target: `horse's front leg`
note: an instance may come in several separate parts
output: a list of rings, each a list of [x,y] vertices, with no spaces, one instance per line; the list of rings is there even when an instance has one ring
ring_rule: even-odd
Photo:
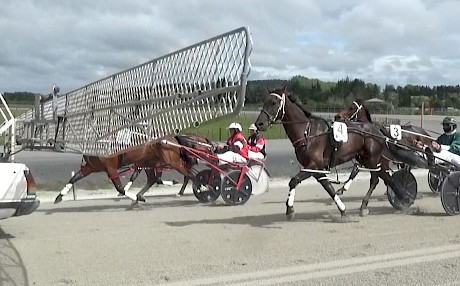
[[[338,190],[337,189],[336,194],[341,195],[343,194],[343,192],[347,191],[351,185],[353,181],[356,177],[359,172],[358,164],[354,164],[353,168],[349,177],[342,187]]]
[[[294,210],[295,190],[296,186],[302,182],[304,180],[311,176],[311,173],[301,171],[293,177],[291,179],[289,183],[289,189],[288,198],[286,202],[286,211],[287,219],[291,221],[294,217],[295,213]]]
[[[78,172],[73,176],[55,199],[54,204],[60,203],[62,200],[63,196],[67,194],[71,188],[72,188],[73,184],[92,173],[93,169],[86,165],[81,167],[80,171]]]
[[[331,197],[334,201],[341,214],[342,219],[346,219],[348,218],[345,212],[346,208],[344,204],[336,193],[328,177],[324,174],[320,173],[317,173],[313,175],[316,180],[318,181]]]
[[[379,182],[379,176],[377,171],[371,171],[370,187],[362,201],[362,204],[360,210],[360,216],[363,217],[368,215],[369,214],[368,205],[370,198],[372,194]]]

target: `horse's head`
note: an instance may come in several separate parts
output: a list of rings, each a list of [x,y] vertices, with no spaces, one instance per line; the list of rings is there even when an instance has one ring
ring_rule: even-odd
[[[256,127],[261,131],[265,131],[269,125],[273,123],[278,120],[282,120],[285,114],[285,109],[284,111],[286,101],[286,97],[285,93],[286,91],[286,87],[270,91],[269,96],[264,103],[261,112],[258,117],[255,123]]]
[[[361,99],[357,99],[347,108],[343,110],[336,114],[334,118],[336,121],[339,120],[364,121],[362,122],[372,122],[372,120],[370,114],[366,108],[364,106]]]

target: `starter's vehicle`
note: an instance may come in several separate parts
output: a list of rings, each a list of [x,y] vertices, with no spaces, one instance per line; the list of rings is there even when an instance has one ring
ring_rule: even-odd
[[[21,163],[0,163],[0,220],[14,216],[19,216],[31,214],[33,212],[38,208],[40,201],[36,199],[36,194],[34,189],[35,183],[32,174],[26,165]]]

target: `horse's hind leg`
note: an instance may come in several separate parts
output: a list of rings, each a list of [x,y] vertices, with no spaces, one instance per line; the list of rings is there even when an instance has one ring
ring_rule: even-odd
[[[184,175],[183,183],[181,188],[176,196],[179,197],[183,196],[185,190],[187,186],[190,179],[189,177]]]
[[[156,182],[157,184],[157,178],[156,173],[154,169],[146,169],[147,182],[146,183],[142,189],[136,194],[137,200],[138,201],[140,201],[145,202],[145,198],[144,195]],[[133,202],[133,205],[137,203],[138,202]]]
[[[124,187],[125,188],[123,188],[126,193],[130,188],[133,182],[134,181],[135,181],[142,170],[141,168],[136,168],[132,175],[131,176],[128,182]]]
[[[62,201],[63,196],[67,194],[70,190],[72,188],[73,184],[92,173],[92,169],[91,169],[88,167],[83,166],[80,171],[79,171],[73,176],[72,177],[66,185],[61,191],[59,195],[55,198],[54,204],[56,204]]]
[[[360,210],[360,216],[363,217],[368,215],[369,213],[369,211],[367,207],[371,196],[372,194],[379,182],[379,179],[378,172],[371,172],[370,187],[362,201],[362,204]]]
[[[333,187],[331,182],[330,182],[328,177],[324,174],[314,174],[315,179],[319,182],[335,202],[337,207],[341,213],[341,217],[344,219],[347,219],[347,216],[345,212],[346,208],[344,204],[336,193]]]
[[[304,180],[311,176],[311,174],[310,173],[301,171],[293,177],[291,179],[289,183],[289,188],[288,198],[286,202],[286,211],[287,219],[291,221],[294,217],[295,213],[294,209],[295,191],[296,186],[302,182]]]
[[[136,195],[133,194],[125,191],[120,179],[119,178],[117,172],[117,170],[107,170],[107,173],[113,184],[118,192],[122,195],[124,195],[134,201],[138,199],[137,198]]]

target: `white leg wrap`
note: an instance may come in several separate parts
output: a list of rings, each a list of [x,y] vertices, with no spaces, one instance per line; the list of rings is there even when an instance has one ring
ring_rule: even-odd
[[[124,189],[125,193],[129,190],[132,184],[132,181],[130,181],[125,185]]]
[[[173,186],[173,182],[171,181],[163,181],[163,185],[168,186]]]
[[[137,201],[137,196],[134,194],[127,192],[125,192],[125,195],[129,198],[134,201]]]
[[[72,186],[74,184],[69,183],[67,184],[66,185],[61,191],[60,194],[63,195],[67,194]]]
[[[289,207],[292,207],[294,203],[295,193],[295,189],[293,189],[289,191],[288,198],[288,203],[287,203]]]
[[[339,197],[340,196],[335,195],[334,198],[334,200],[336,204],[340,211],[345,211],[345,206],[344,204]]]
[[[344,185],[343,188],[346,190],[348,190],[351,185],[353,181],[353,179],[349,179]]]

